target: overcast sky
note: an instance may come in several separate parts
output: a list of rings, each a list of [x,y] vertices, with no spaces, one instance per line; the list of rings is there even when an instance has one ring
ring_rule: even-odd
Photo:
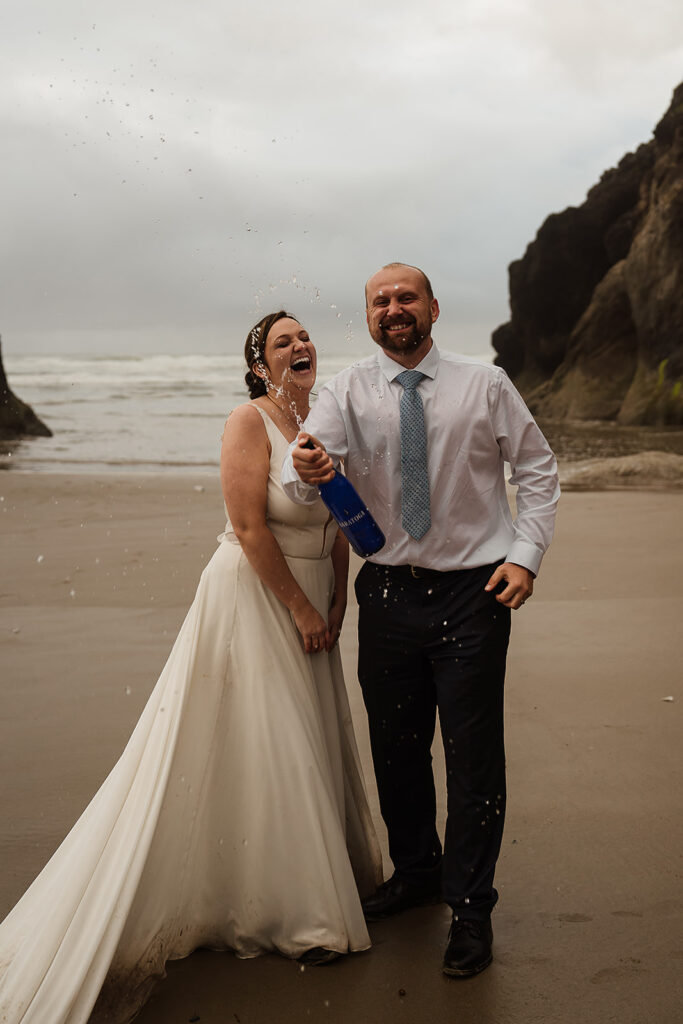
[[[251,323],[272,308],[288,307],[309,327],[323,352],[368,351],[362,301],[363,281],[381,264],[396,259],[421,265],[430,276],[443,312],[436,337],[442,347],[483,353],[494,328],[507,318],[507,264],[521,255],[547,214],[581,202],[588,188],[627,151],[648,140],[683,75],[683,4],[678,0],[573,0],[421,0],[414,2],[227,0],[4,0],[0,40],[0,116],[2,120],[2,301],[0,323],[5,352],[239,351]]]

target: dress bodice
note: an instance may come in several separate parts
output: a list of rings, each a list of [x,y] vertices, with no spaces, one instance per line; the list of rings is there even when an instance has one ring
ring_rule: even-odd
[[[271,449],[267,492],[266,523],[284,554],[291,557],[318,559],[329,555],[338,529],[321,498],[309,506],[295,504],[286,496],[281,483],[281,468],[290,444],[269,416],[256,404],[264,423]],[[238,543],[228,515],[225,532],[219,539]]]

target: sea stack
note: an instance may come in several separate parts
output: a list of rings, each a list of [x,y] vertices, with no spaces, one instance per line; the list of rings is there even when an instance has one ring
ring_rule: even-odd
[[[24,436],[52,436],[52,432],[36,415],[31,408],[13,393],[8,384],[2,360],[2,343],[0,337],[0,440],[9,440]]]
[[[652,139],[605,172],[581,205],[547,217],[524,256],[509,266],[510,321],[493,332],[492,343],[498,354],[495,362],[510,374],[535,415],[549,419],[612,420],[625,424],[683,424],[683,83],[675,89],[671,105],[655,129]]]

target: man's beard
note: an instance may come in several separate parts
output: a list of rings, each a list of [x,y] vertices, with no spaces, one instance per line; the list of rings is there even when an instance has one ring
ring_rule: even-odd
[[[394,332],[388,331],[379,324],[370,332],[374,341],[384,349],[391,352],[404,353],[416,350],[430,333],[431,324],[422,324],[411,317],[408,328],[404,331]]]

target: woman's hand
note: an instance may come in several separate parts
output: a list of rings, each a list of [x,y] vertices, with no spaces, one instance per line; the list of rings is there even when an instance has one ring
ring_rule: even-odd
[[[328,615],[328,624],[326,642],[326,649],[329,653],[338,642],[347,605],[345,594],[341,597],[335,594]]]
[[[291,612],[295,624],[300,634],[305,653],[314,654],[327,650],[327,638],[328,630],[325,621],[310,602],[306,603]]]

